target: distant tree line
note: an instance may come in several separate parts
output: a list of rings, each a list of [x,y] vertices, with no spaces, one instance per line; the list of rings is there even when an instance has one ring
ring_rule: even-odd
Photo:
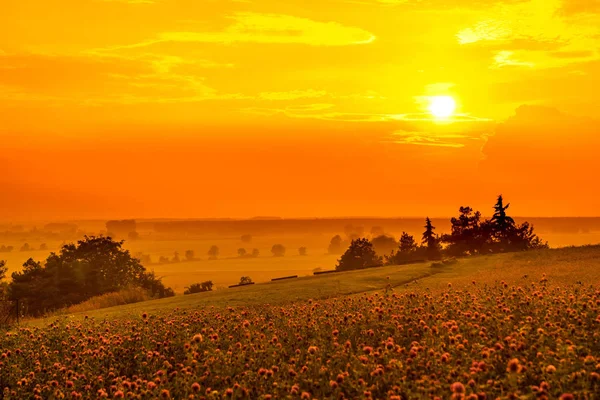
[[[491,219],[482,220],[481,213],[469,207],[459,207],[459,216],[451,219],[451,233],[439,236],[435,231],[430,219],[426,217],[425,228],[419,244],[409,233],[403,232],[395,248],[388,255],[380,256],[382,249],[388,249],[396,243],[393,237],[381,235],[371,241],[365,238],[353,239],[345,253],[341,257],[335,269],[342,270],[360,269],[379,266],[384,264],[393,265],[417,261],[432,260],[438,260],[444,257],[460,257],[479,254],[522,251],[547,248],[548,244],[540,239],[534,232],[534,227],[527,222],[518,225],[507,213],[510,204],[504,205],[503,197],[499,195],[494,206],[494,213]],[[335,236],[329,246],[330,253],[342,244],[341,236]]]
[[[12,281],[7,285],[6,296],[9,299],[26,301],[28,313],[36,316],[52,310],[80,303],[92,297],[120,290],[127,287],[136,286],[145,289],[152,297],[161,298],[175,295],[173,290],[165,286],[153,272],[148,272],[139,260],[131,256],[129,252],[122,247],[123,241],[115,241],[108,237],[86,237],[76,243],[64,245],[58,254],[52,252],[43,264],[30,258],[23,266],[22,271],[12,273]],[[6,274],[4,263],[1,264],[0,274]]]

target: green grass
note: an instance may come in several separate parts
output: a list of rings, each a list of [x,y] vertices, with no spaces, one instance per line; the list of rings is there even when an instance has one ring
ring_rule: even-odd
[[[86,316],[102,319],[126,318],[139,315],[144,312],[158,314],[178,308],[184,310],[206,307],[247,306],[267,304],[276,305],[311,299],[322,299],[385,289],[388,285],[398,291],[409,290],[426,290],[433,291],[442,290],[450,283],[456,287],[466,287],[474,284],[481,285],[504,281],[525,286],[530,282],[538,280],[545,274],[551,280],[565,285],[581,282],[587,284],[600,282],[600,246],[584,246],[540,251],[482,256],[460,259],[455,265],[433,268],[430,263],[399,266],[392,266],[356,271],[297,278],[291,280],[263,283],[249,286],[184,296],[180,295],[171,298],[155,300],[67,315],[58,318],[80,319]],[[32,320],[25,323],[38,326],[47,324],[57,318],[56,317]]]

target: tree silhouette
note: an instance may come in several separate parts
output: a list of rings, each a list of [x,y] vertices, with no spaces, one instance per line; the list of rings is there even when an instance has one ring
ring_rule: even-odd
[[[300,247],[298,250],[300,256],[306,256],[307,254],[307,248],[303,246],[304,247]]]
[[[496,203],[494,206],[494,213],[491,221],[492,233],[500,242],[504,246],[508,246],[510,236],[514,233],[515,225],[514,219],[507,215],[506,211],[509,207],[510,203],[505,206],[503,204],[503,196],[499,195]]]
[[[187,261],[193,261],[195,258],[195,252],[192,250],[187,250],[185,253],[185,257]]]
[[[2,281],[6,276],[7,271],[8,273],[8,268],[6,267],[6,263],[4,260],[0,260],[0,281]]]
[[[491,229],[489,221],[481,222],[481,212],[475,211],[470,207],[466,206],[459,208],[459,218],[451,218],[451,233],[442,236],[441,240],[448,244],[447,253],[454,256],[459,256],[482,253],[489,246],[490,242]]]
[[[51,253],[44,265],[31,259],[24,264],[22,271],[13,273],[9,289],[12,298],[28,300],[29,311],[35,314],[84,301],[91,297],[119,290],[129,286],[138,286],[148,290],[152,296],[163,297],[173,295],[173,291],[165,286],[153,273],[148,273],[138,259],[131,256],[128,250],[122,248],[123,242],[114,241],[109,237],[86,237],[81,241],[63,246],[59,254]]]
[[[381,235],[372,239],[371,242],[377,254],[382,255],[388,255],[397,248],[398,244],[394,238],[394,237],[386,235]]]
[[[274,257],[282,257],[285,255],[286,249],[282,244],[275,244],[274,246],[273,244],[271,251]]]
[[[403,232],[400,238],[399,245],[399,252],[408,254],[412,253],[417,250],[417,244],[413,236],[405,232]]]
[[[404,263],[414,259],[418,248],[418,246],[413,236],[412,236],[405,232],[403,232],[400,238],[398,249],[389,256],[386,256],[386,263],[389,265]]]
[[[241,236],[241,241],[244,243],[250,243],[252,240],[252,235],[248,234],[245,234]]]
[[[429,217],[427,217],[426,220],[425,230],[422,236],[422,244],[426,246],[426,254],[429,259],[439,259],[441,255],[441,251],[437,234],[434,233],[435,228],[432,223]]]
[[[328,253],[337,255],[343,252],[343,240],[341,236],[339,235],[335,235],[331,240],[329,245],[328,248]]]
[[[241,285],[245,285],[253,283],[252,279],[248,276],[241,276],[239,284]]]
[[[204,292],[211,291],[214,285],[212,281],[209,281],[211,280],[200,283],[195,283],[185,288],[184,295],[185,295]]]
[[[259,257],[260,253],[260,251],[256,248],[255,247],[252,251],[252,254],[251,254],[253,258],[255,258]]]
[[[218,258],[219,254],[219,249],[216,245],[212,245],[214,246],[211,246],[207,254],[208,254],[210,260],[215,260]]]
[[[352,241],[349,247],[341,257],[336,267],[336,270],[342,271],[374,267],[382,265],[382,259],[375,251],[371,242],[365,238],[360,238]]]
[[[238,257],[242,258],[246,256],[247,254],[247,253],[246,249],[242,248],[239,248],[237,251]]]

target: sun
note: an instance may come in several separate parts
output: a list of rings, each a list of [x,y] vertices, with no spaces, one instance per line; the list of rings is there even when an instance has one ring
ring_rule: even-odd
[[[456,108],[456,102],[453,97],[449,96],[429,96],[429,102],[428,109],[432,116],[437,119],[446,119],[454,115]]]

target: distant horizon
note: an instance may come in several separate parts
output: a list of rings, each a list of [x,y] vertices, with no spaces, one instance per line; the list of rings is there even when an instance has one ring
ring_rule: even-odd
[[[362,216],[358,215],[350,216],[299,217],[263,217],[259,216],[255,217],[197,217],[181,218],[177,217],[171,218],[167,217],[145,218],[126,217],[122,218],[84,218],[62,219],[46,219],[6,221],[0,220],[0,227],[3,225],[10,225],[38,223],[65,223],[100,222],[128,220],[134,220],[138,222],[181,221],[250,221],[307,220],[356,220],[365,219],[384,220],[407,219],[415,220],[428,218],[437,220],[440,219],[449,219],[459,215],[457,211],[456,215],[438,216]],[[513,215],[513,218],[520,219],[528,218],[535,219],[600,219],[600,215],[592,216],[554,216],[532,215]],[[491,217],[491,212],[489,215],[482,213],[483,218]]]

